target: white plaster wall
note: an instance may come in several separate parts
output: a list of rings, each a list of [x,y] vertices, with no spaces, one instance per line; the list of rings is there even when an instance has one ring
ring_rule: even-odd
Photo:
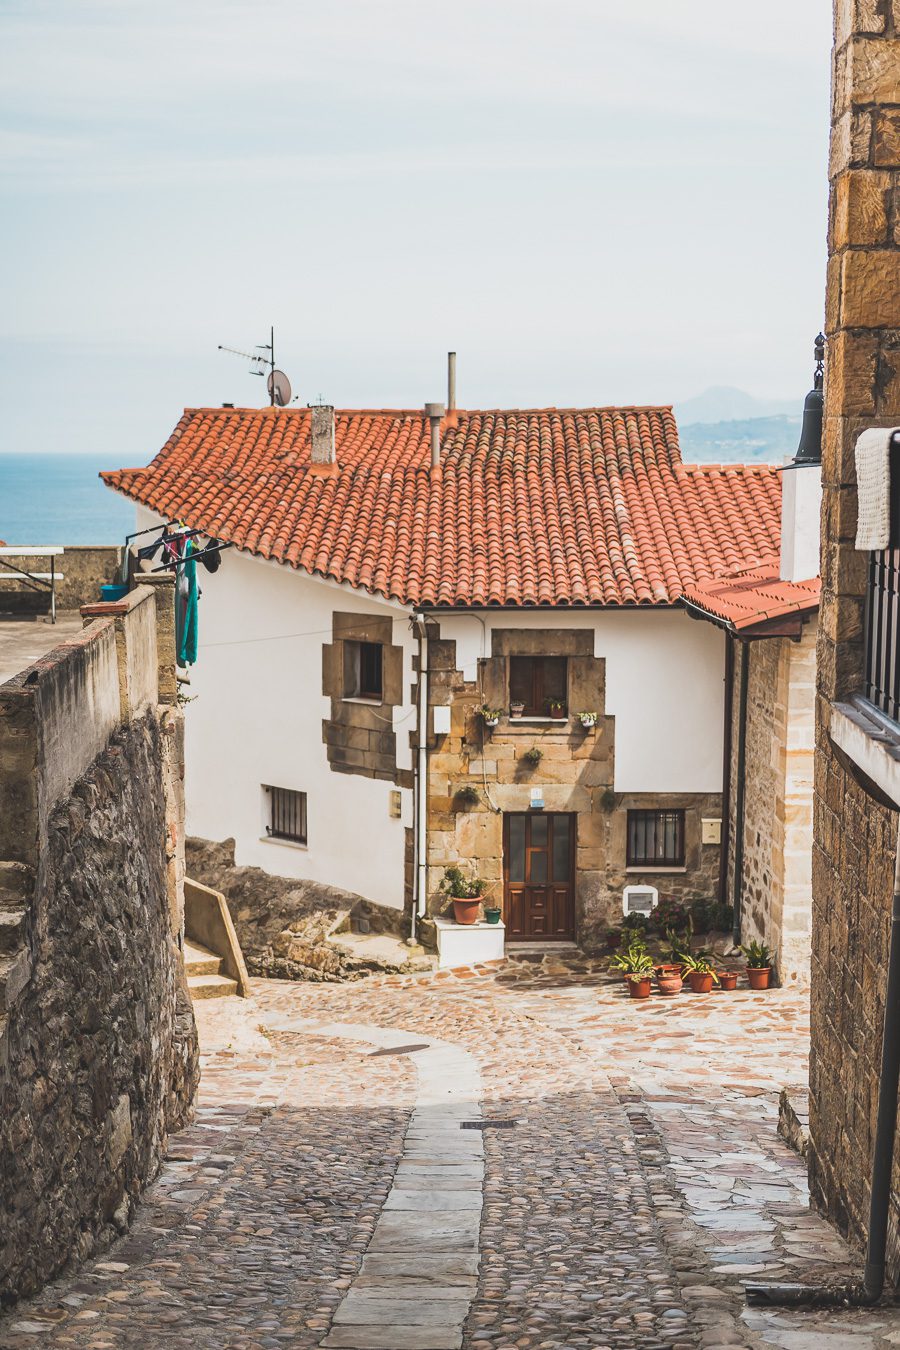
[[[563,628],[593,628],[595,656],[606,658],[606,713],[615,716],[615,791],[620,792],[719,792],[722,788],[724,695],[724,633],[712,624],[692,620],[683,610],[658,611],[636,608],[619,611],[563,611],[554,616],[545,611],[500,611],[483,613],[484,627],[474,615],[438,615],[442,637],[457,642],[457,660],[467,680],[476,679],[478,657],[490,655],[492,628],[547,628],[551,623]]]
[[[403,692],[409,698],[415,643],[409,632],[408,613],[355,591],[312,579],[289,568],[228,549],[215,575],[200,568],[199,649],[188,692],[195,700],[186,707],[186,793],[188,834],[212,840],[235,839],[237,864],[258,866],[275,875],[308,879],[343,888],[384,905],[403,908],[405,828],[412,825],[412,791],[403,788],[401,819],[389,818],[389,798],[396,785],[331,770],[322,738],[322,721],[330,716],[330,700],[322,694],[322,646],[332,640],[332,615],[335,610],[393,616],[393,642],[404,647]],[[263,784],[307,792],[309,844],[305,847],[264,838]],[[398,767],[412,768],[409,733],[415,726],[413,704],[394,709]],[[152,522],[154,517],[141,510],[138,529]]]

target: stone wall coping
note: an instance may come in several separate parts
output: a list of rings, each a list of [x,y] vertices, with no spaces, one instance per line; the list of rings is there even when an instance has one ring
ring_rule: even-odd
[[[133,588],[127,595],[116,601],[101,601],[81,606],[80,611],[83,618],[88,618],[125,615],[140,605],[153,599],[154,592],[151,587],[146,586],[142,583]]]
[[[73,651],[90,645],[100,640],[102,636],[113,624],[112,616],[96,618],[80,632],[69,637],[4,683],[0,685],[0,697],[19,693],[31,696],[39,684],[46,679],[55,667],[71,659]]]

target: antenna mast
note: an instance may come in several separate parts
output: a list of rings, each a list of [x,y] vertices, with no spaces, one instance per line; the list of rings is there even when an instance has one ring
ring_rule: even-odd
[[[218,350],[225,351],[248,359],[255,366],[248,372],[252,375],[267,377],[267,386],[270,406],[287,406],[291,401],[291,389],[290,382],[285,374],[277,369],[275,363],[274,336],[274,326],[270,326],[270,342],[266,344],[257,344],[256,351],[268,354],[262,355],[233,348],[222,344],[218,344]]]

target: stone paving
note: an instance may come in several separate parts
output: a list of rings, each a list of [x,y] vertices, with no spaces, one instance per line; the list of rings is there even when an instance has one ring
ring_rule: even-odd
[[[857,1275],[860,1259],[808,1208],[804,1165],[775,1135],[778,1089],[805,1076],[806,1002],[801,990],[721,993],[636,1003],[595,962],[551,959],[426,976],[378,977],[347,986],[254,981],[254,998],[199,1005],[205,1073],[197,1122],[172,1141],[167,1161],[131,1228],[109,1251],[0,1320],[0,1346],[155,1347],[324,1347],[328,1350],[603,1350],[686,1350],[690,1347],[773,1346],[789,1350],[880,1350],[900,1344],[900,1308],[831,1312],[777,1312],[744,1307],[742,1280]]]

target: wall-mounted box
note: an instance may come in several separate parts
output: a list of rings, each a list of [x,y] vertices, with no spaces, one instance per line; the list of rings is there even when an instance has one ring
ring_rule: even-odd
[[[432,711],[433,719],[433,731],[436,736],[449,735],[451,728],[451,709],[449,705],[438,705],[433,707]]]
[[[717,845],[721,843],[721,829],[722,823],[720,818],[701,818],[701,840],[703,845]]]
[[[397,819],[401,818],[402,810],[402,796],[400,790],[391,790],[389,794],[389,817],[393,819]]]

